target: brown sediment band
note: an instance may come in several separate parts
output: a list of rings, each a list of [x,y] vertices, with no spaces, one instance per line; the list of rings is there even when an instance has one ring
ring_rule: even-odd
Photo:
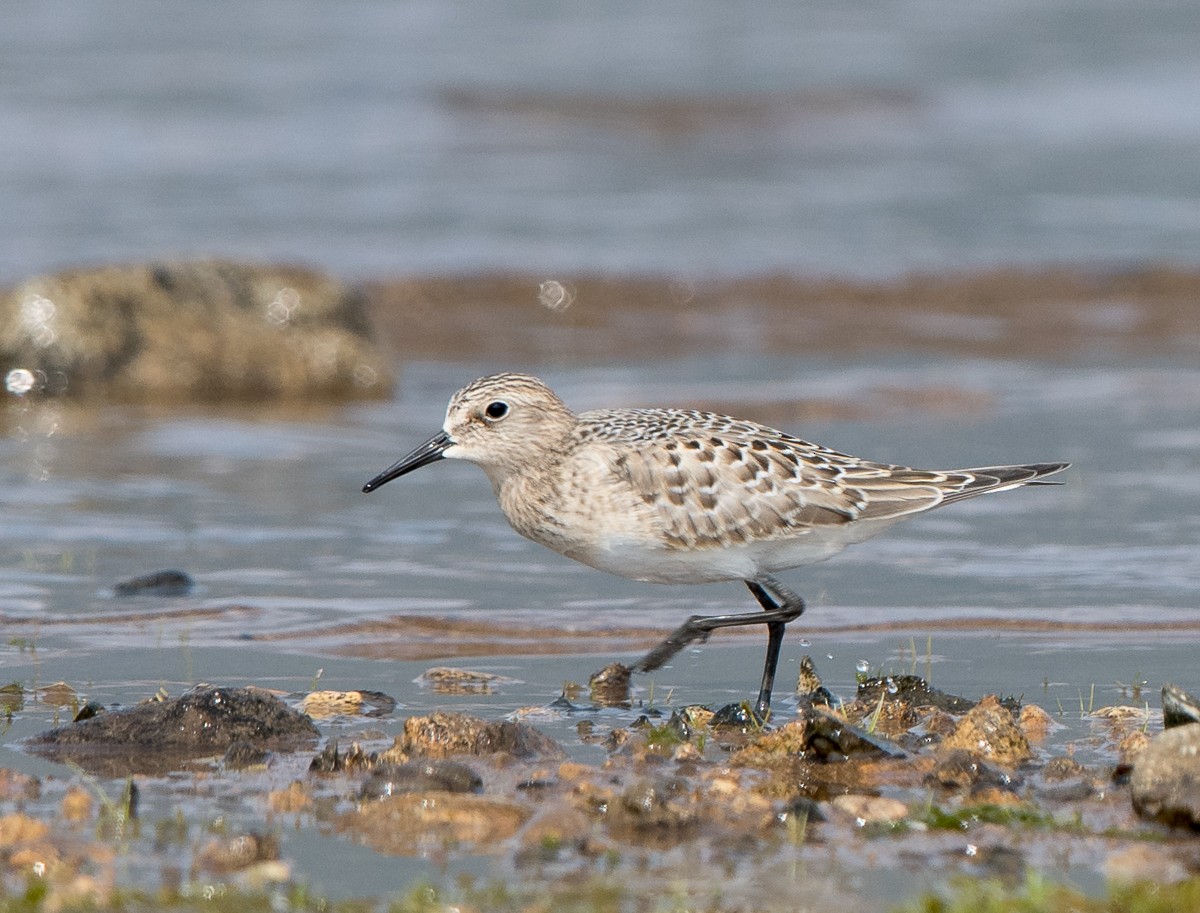
[[[582,629],[513,623],[501,626],[476,620],[419,616],[398,616],[390,618],[253,635],[256,641],[322,641],[330,645],[327,652],[337,655],[376,659],[421,660],[450,657],[537,655],[637,651],[656,645],[669,625],[651,628],[633,627]],[[1200,620],[1161,621],[1135,624],[1116,622],[1059,621],[1043,619],[966,617],[941,619],[917,619],[857,624],[796,625],[792,632],[797,636],[908,632],[969,633],[1000,631],[1031,634],[1068,632],[1079,633],[1118,634],[1135,630],[1141,635],[1200,633]],[[730,630],[713,639],[714,645],[731,637],[763,637],[761,629]]]
[[[1195,318],[1200,295],[1200,272],[1158,265],[1118,271],[1087,270],[1079,268],[1002,269],[958,275],[916,275],[889,281],[810,279],[781,275],[691,281],[658,276],[544,275],[513,273],[418,277],[367,282],[363,287],[372,317],[385,342],[402,358],[487,358],[492,360],[561,363],[582,359],[651,358],[737,352],[795,355],[841,354],[884,351],[1050,359],[1085,353],[1178,354],[1200,351],[1200,325]],[[539,304],[539,288],[547,279],[561,283],[571,304],[565,310]]]

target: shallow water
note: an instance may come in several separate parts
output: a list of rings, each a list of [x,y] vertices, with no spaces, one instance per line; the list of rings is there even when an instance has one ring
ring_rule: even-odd
[[[9,400],[9,433],[0,442],[4,525],[0,533],[0,608],[7,624],[39,639],[128,645],[131,637],[107,617],[126,612],[167,636],[186,635],[194,646],[231,646],[270,635],[286,650],[309,638],[323,648],[351,648],[359,640],[335,625],[412,614],[560,628],[666,627],[693,610],[725,610],[748,601],[740,586],[666,587],[629,582],[581,567],[520,538],[507,528],[483,474],[467,464],[441,463],[365,496],[361,484],[440,426],[447,395],[487,365],[409,365],[396,401],[293,416],[272,416],[272,410],[159,414],[114,408],[78,414],[71,407]],[[1190,618],[1200,566],[1195,546],[1200,490],[1195,480],[1200,370],[1179,363],[1130,363],[1123,367],[897,359],[793,364],[753,358],[555,370],[546,377],[577,409],[606,404],[701,404],[717,396],[741,414],[788,426],[770,413],[780,402],[817,396],[832,401],[922,401],[908,392],[954,388],[974,403],[970,415],[902,406],[868,420],[829,420],[786,429],[845,451],[909,465],[947,467],[1058,459],[1074,461],[1061,486],[1029,489],[970,502],[907,523],[826,563],[786,575],[812,602],[805,622],[815,627],[917,620],[941,625],[960,617],[1141,626]],[[199,590],[183,600],[114,599],[111,585],[136,574],[177,565],[197,577]]]
[[[168,18],[149,0],[127,0],[103,12],[84,0],[10,0],[0,32],[0,200],[11,231],[0,251],[0,283],[78,261],[138,260],[180,253],[308,261],[348,276],[484,269],[651,271],[687,275],[764,271],[873,275],[1015,263],[1177,261],[1194,265],[1200,245],[1200,194],[1194,173],[1200,87],[1200,9],[1189,3],[1133,4],[1116,0],[998,1],[981,6],[937,0],[847,5],[836,0],[760,3],[749,17],[707,0],[679,9],[656,3],[603,2],[582,6],[370,0],[192,4]]]
[[[394,713],[380,719],[322,724],[328,735],[386,747],[406,716],[436,709],[462,710],[495,719],[528,707],[547,708],[568,681],[581,681],[613,659],[629,660],[690,613],[748,610],[750,599],[741,586],[669,587],[628,582],[569,562],[521,539],[505,525],[483,475],[470,466],[443,462],[363,496],[361,483],[439,427],[447,395],[489,364],[410,364],[396,401],[285,415],[273,409],[160,413],[117,407],[80,412],[66,405],[8,400],[7,433],[0,440],[0,619],[0,677],[29,691],[65,679],[87,699],[128,704],[164,687],[174,695],[195,683],[254,684],[295,694],[316,687],[382,690],[400,702]],[[787,634],[776,702],[778,720],[795,712],[788,694],[801,656],[809,652],[834,693],[850,699],[857,666],[930,675],[935,686],[970,696],[1015,693],[1046,708],[1064,725],[1053,740],[1085,740],[1079,760],[1112,762],[1079,711],[1116,702],[1156,708],[1164,679],[1196,689],[1199,474],[1200,371],[1188,363],[1043,364],[903,358],[792,362],[729,358],[555,370],[545,376],[572,405],[721,402],[831,446],[879,459],[945,467],[1059,458],[1075,461],[1062,486],[1004,493],[917,519],[824,564],[781,575],[809,599],[810,611]],[[423,877],[506,876],[501,861],[457,853],[443,859],[388,860],[317,828],[284,828],[283,855],[315,890],[333,896],[396,892]],[[763,633],[721,634],[636,683],[638,701],[667,709],[690,703],[717,705],[751,696],[761,662]],[[900,395],[951,388],[969,394],[970,414],[900,405],[884,414],[795,425],[771,413],[792,398],[820,397],[827,402],[939,402],[939,397]],[[169,779],[143,785],[143,819],[219,814],[233,826],[262,827],[261,804],[231,794],[214,806]],[[62,719],[62,713],[28,698],[0,741],[0,766],[71,778],[72,772],[24,754],[19,741]],[[581,718],[606,728],[628,724],[637,712],[565,713],[540,708],[530,718],[582,761],[601,763],[605,750],[578,737]],[[513,678],[490,695],[442,696],[413,683],[425,668],[448,663]],[[187,598],[115,598],[116,581],[169,566],[194,575],[199,589]],[[886,861],[868,873],[842,859],[863,898],[907,896],[929,883]],[[264,785],[279,789],[303,772],[306,756],[273,766]],[[421,627],[420,618],[449,620],[449,627]]]

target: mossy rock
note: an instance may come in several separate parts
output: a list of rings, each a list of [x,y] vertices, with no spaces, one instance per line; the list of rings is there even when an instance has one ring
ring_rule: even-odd
[[[33,278],[0,294],[0,373],[11,392],[105,399],[122,403],[247,400],[382,398],[391,391],[391,363],[373,342],[364,299],[356,290],[319,272],[304,268],[204,260],[79,269]]]

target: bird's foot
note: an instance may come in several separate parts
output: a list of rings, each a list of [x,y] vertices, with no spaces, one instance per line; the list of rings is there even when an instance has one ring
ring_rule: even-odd
[[[695,623],[706,620],[697,616],[693,616],[648,653],[637,663],[632,666],[633,672],[650,672],[660,668],[685,647],[695,642],[704,643],[712,631],[708,628]]]

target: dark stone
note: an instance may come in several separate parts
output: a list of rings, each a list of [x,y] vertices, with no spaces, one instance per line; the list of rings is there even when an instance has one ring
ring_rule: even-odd
[[[674,711],[666,724],[668,730],[676,736],[680,742],[685,742],[690,741],[694,732],[693,728],[685,713],[678,710]]]
[[[360,796],[365,799],[383,798],[398,794],[434,791],[457,793],[482,793],[482,779],[471,767],[457,762],[435,760],[424,762],[413,762],[397,765],[388,764],[377,768],[364,783],[360,791]]]
[[[252,689],[202,686],[172,700],[150,702],[123,709],[115,710],[36,735],[27,743],[32,752],[56,761],[74,763],[90,772],[122,777],[133,773],[164,773],[188,760],[222,754],[239,741],[265,749],[288,750],[312,743],[320,734],[310,719],[266,692]]]
[[[78,723],[90,719],[106,712],[106,708],[98,702],[94,701],[87,701],[78,711],[73,718],[72,722]]]
[[[1200,722],[1200,700],[1177,686],[1168,683],[1163,685],[1162,694],[1163,725],[1165,729]]]
[[[761,731],[766,723],[747,702],[743,702],[727,704],[716,711],[709,722],[709,727],[718,732],[727,732],[734,731],[744,733],[751,733]]]
[[[927,776],[925,781],[946,789],[964,792],[994,788],[1011,791],[1014,787],[1013,778],[978,758],[970,752],[963,749],[956,749],[947,753]]]
[[[931,688],[923,678],[913,675],[895,675],[879,678],[870,678],[859,682],[855,700],[870,704],[877,704],[882,696],[886,701],[902,701],[916,707],[930,707],[956,714],[966,713],[976,705],[974,701]]]
[[[357,743],[353,743],[348,751],[343,754],[339,750],[339,743],[335,740],[328,743],[312,761],[309,768],[310,772],[323,774],[342,773],[372,769],[376,763],[375,756],[366,754]]]
[[[906,756],[905,752],[887,740],[875,736],[819,708],[811,708],[805,711],[806,726],[804,738],[804,753],[812,758],[821,761],[833,761],[844,760],[854,755],[901,758]]]
[[[637,782],[631,785],[621,794],[617,803],[610,811],[611,823],[619,829],[625,827],[635,831],[675,831],[692,826],[698,822],[698,811],[684,781],[672,778],[659,780]]]
[[[779,812],[780,820],[784,820],[785,816],[809,822],[817,822],[824,821],[825,817],[821,811],[819,802],[807,796],[796,796],[786,802]]]
[[[123,581],[114,586],[114,595],[119,597],[142,596],[177,597],[189,595],[194,586],[194,580],[186,573],[179,570],[163,570]]]

